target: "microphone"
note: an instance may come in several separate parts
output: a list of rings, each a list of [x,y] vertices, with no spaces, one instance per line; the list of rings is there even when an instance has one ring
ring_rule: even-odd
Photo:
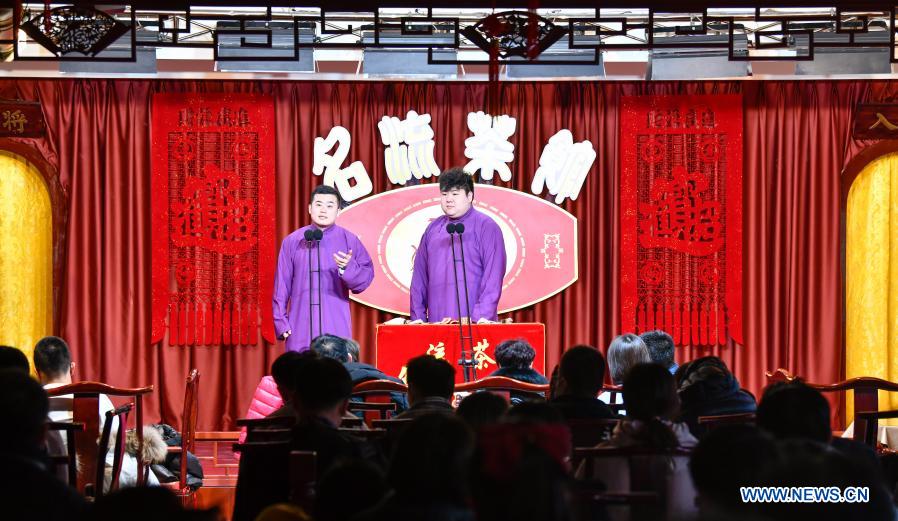
[[[455,233],[457,229],[457,225],[453,223],[449,223],[446,227],[447,232],[451,235],[451,234]]]
[[[320,241],[323,237],[323,231],[317,228],[309,229],[304,232],[304,238],[309,244],[310,250],[313,246],[316,250],[317,262],[317,268],[313,270],[311,250],[309,256],[309,320],[310,326],[309,333],[310,337],[309,339],[310,345],[315,336],[313,333],[314,324],[313,317],[314,315],[313,310],[314,306],[318,305],[318,328],[319,336],[323,331],[323,310],[321,294],[321,268]],[[313,285],[313,273],[317,273],[318,291],[317,303],[313,302],[312,293]]]

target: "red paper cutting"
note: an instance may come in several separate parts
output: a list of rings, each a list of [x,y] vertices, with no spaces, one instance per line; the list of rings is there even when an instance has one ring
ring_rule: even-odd
[[[621,147],[621,317],[623,330],[638,333],[656,329],[668,331],[678,345],[708,346],[725,344],[728,336],[742,345],[742,98],[738,95],[708,95],[704,96],[644,96],[623,98],[620,123]]]
[[[239,94],[156,94],[153,101],[152,134],[153,175],[152,294],[152,343],[160,342],[168,329],[170,345],[253,345],[258,343],[259,333],[269,342],[274,342],[271,300],[275,265],[274,252],[274,106],[271,97]]]

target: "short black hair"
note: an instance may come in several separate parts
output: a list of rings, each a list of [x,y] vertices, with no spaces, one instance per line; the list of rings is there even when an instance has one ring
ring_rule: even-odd
[[[63,339],[55,336],[47,336],[38,341],[35,347],[33,357],[35,367],[37,371],[51,377],[58,377],[63,375],[71,369],[72,358],[68,345]]]
[[[672,337],[667,333],[661,330],[655,330],[639,335],[648,349],[652,362],[660,364],[666,368],[670,368],[675,363],[674,356],[675,345]]]
[[[0,370],[0,415],[4,420],[4,426],[0,431],[0,452],[11,453],[19,452],[25,449],[34,449],[41,440],[41,436],[49,409],[49,402],[46,392],[40,384],[28,375],[17,369]]]
[[[271,367],[271,374],[276,384],[280,387],[287,390],[295,390],[295,375],[297,366],[305,360],[314,357],[314,354],[309,352],[301,353],[293,351],[287,351],[276,358]]]
[[[30,366],[26,355],[20,350],[14,347],[2,345],[0,345],[0,369],[10,369],[22,371],[26,374],[30,374]]]
[[[329,410],[350,397],[352,393],[352,381],[349,373],[341,363],[333,359],[315,357],[304,361],[298,366],[295,377],[296,384],[295,393],[295,403],[301,407],[299,412],[308,413],[316,413]]]
[[[652,363],[641,363],[632,367],[624,380],[622,392],[628,418],[646,421],[655,418],[671,420],[678,411],[680,403],[678,398],[677,389],[673,375],[663,365]]]
[[[496,348],[494,352],[496,360],[499,366],[503,368],[507,367],[524,369],[530,367],[535,357],[536,353],[534,349],[526,340],[520,339],[502,341]]]
[[[832,433],[830,423],[830,405],[820,392],[799,381],[772,384],[765,390],[757,407],[756,417],[757,425],[778,439],[807,439],[827,444],[831,441]]]
[[[413,387],[422,397],[435,396],[450,399],[454,391],[455,375],[455,368],[444,359],[438,359],[430,355],[422,355],[411,359],[407,362],[407,382],[409,387]]]
[[[349,349],[346,339],[330,334],[323,334],[316,337],[312,340],[310,348],[314,352],[319,356],[336,360],[344,364],[349,357]]]
[[[474,184],[472,175],[468,174],[460,167],[453,167],[441,173],[439,177],[439,184],[440,192],[446,192],[455,189],[463,189],[468,194],[474,194]]]
[[[500,395],[486,391],[476,392],[464,398],[459,404],[456,414],[475,430],[480,428],[481,426],[498,422],[508,409],[509,405],[508,401]]]
[[[337,190],[333,187],[326,185],[319,185],[313,189],[309,199],[309,204],[311,205],[316,195],[334,195],[337,199],[338,206],[343,207],[344,202],[341,196]]]
[[[603,384],[606,364],[604,356],[594,347],[586,345],[577,345],[563,353],[559,367],[559,376],[565,380],[568,390],[576,395],[595,397],[601,389]]]

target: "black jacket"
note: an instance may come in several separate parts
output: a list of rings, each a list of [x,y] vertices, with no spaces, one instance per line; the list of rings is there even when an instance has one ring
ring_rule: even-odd
[[[704,428],[699,426],[698,421],[699,416],[708,416],[756,412],[757,405],[754,396],[741,388],[737,379],[717,357],[704,357],[680,367],[676,375],[680,388],[681,412],[677,421],[686,422],[693,435],[700,438],[704,433]]]
[[[368,364],[357,362],[348,362],[343,364],[349,373],[352,380],[353,386],[366,381],[381,379],[389,380],[399,383],[404,384],[401,379],[387,375],[375,367]],[[396,414],[403,412],[409,407],[406,395],[398,392],[390,393],[392,403],[396,403],[397,409]]]

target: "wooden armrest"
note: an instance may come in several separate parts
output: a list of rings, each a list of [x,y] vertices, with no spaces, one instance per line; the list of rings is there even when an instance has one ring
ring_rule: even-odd
[[[898,418],[898,410],[890,410],[888,411],[873,411],[857,412],[856,415],[857,417],[865,419],[885,419]]]
[[[167,453],[181,453],[182,451],[182,447],[180,446],[168,446],[167,449]]]
[[[389,403],[363,402],[354,402],[350,401],[347,409],[355,411],[396,411],[396,404],[391,402]]]
[[[78,422],[54,422],[50,422],[46,422],[49,430],[69,431],[83,431],[85,427],[84,423]]]

